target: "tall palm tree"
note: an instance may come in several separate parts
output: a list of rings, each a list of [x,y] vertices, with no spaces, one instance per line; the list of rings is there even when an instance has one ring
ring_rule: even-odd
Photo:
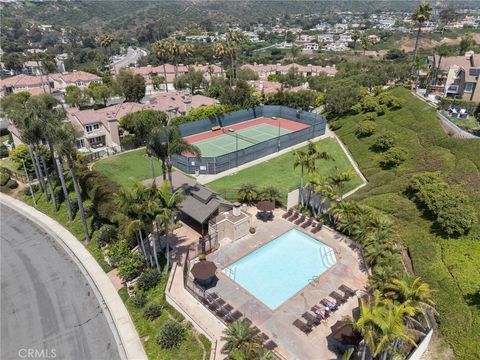
[[[412,20],[416,23],[417,27],[416,39],[415,44],[414,53],[411,70],[411,75],[413,75],[416,64],[419,40],[422,26],[427,21],[431,18],[432,14],[432,7],[428,2],[423,2],[418,5],[415,11],[412,15]]]
[[[174,39],[169,39],[171,40],[164,40],[164,45],[169,57],[173,60],[174,64],[175,74],[175,79],[179,78],[178,77],[178,62],[181,55],[181,45],[178,41]]]
[[[185,43],[180,46],[180,56],[185,60],[194,55],[194,49],[193,45],[189,43]]]
[[[438,55],[438,64],[434,64],[435,68],[434,75],[434,85],[437,85],[438,81],[438,75],[440,71],[441,62],[443,58],[444,57],[449,55],[450,51],[447,44],[442,44],[436,48],[435,51]]]
[[[65,158],[71,175],[77,200],[78,208],[85,236],[85,241],[88,245],[90,238],[85,211],[83,204],[81,190],[78,181],[76,166],[74,162],[75,151],[74,146],[76,135],[73,126],[69,123],[63,123],[58,130],[57,136],[53,145],[55,150],[60,158]]]
[[[355,223],[352,230],[351,234],[356,241],[362,244],[364,244],[367,237],[371,228],[371,218],[372,218],[370,210],[364,207],[360,206],[355,218]]]
[[[110,56],[111,54],[111,44],[112,44],[114,39],[112,34],[110,33],[104,33],[97,38],[97,41],[100,46],[105,49],[107,56]],[[107,54],[107,50],[108,48],[108,52]]]
[[[353,232],[353,228],[355,223],[357,214],[359,211],[359,207],[356,203],[349,201],[344,200],[337,205],[333,211],[333,217],[336,224],[339,229],[347,234],[351,234]]]
[[[299,166],[301,170],[300,187],[300,197],[301,205],[304,206],[304,199],[303,195],[305,176],[305,170],[306,168],[309,164],[310,160],[308,155],[305,151],[301,150],[295,150],[293,153],[294,159],[293,166],[295,170]]]
[[[160,160],[162,164],[163,179],[166,180],[168,176],[169,183],[173,186],[172,179],[172,170],[173,166],[172,159],[173,155],[180,155],[183,153],[188,153],[196,157],[201,157],[201,150],[196,146],[187,142],[182,136],[179,127],[171,125],[173,126],[159,127],[153,130],[150,140],[147,145],[151,150],[152,154]]]
[[[237,55],[238,49],[241,43],[245,40],[244,36],[241,32],[237,31],[228,31],[225,36],[226,42],[232,65],[232,76],[235,81],[237,76],[236,65]]]
[[[356,54],[356,45],[361,36],[361,35],[358,29],[354,30],[351,36],[352,41],[353,39],[353,45],[354,51]]]
[[[161,63],[163,67],[164,78],[165,84],[165,89],[167,93],[168,91],[168,84],[166,68],[166,63],[168,59],[169,53],[168,40],[161,40],[163,41],[158,41],[154,43],[153,48],[155,54],[157,58]]]
[[[295,62],[297,57],[300,52],[300,48],[296,46],[292,46],[290,50],[290,53],[292,58],[293,68],[295,72]]]
[[[223,354],[229,354],[234,351],[239,351],[250,358],[252,354],[258,352],[261,347],[261,340],[257,334],[247,321],[234,321],[229,327],[224,330],[224,335],[221,339],[226,342],[221,350]]]
[[[221,59],[220,63],[221,71],[221,76],[224,77],[223,62],[228,55],[227,47],[225,42],[221,41],[214,43],[213,50],[214,56],[219,59]],[[232,85],[231,80],[230,78],[230,85]]]
[[[166,271],[168,271],[170,264],[170,250],[169,237],[170,233],[173,229],[175,217],[180,213],[180,204],[184,198],[184,194],[183,189],[180,188],[173,192],[168,181],[164,181],[158,189],[157,196],[160,204],[158,213],[156,217],[156,223],[159,224],[166,240],[166,256],[167,260]]]
[[[246,183],[248,184],[242,184],[238,190],[237,192],[237,196],[240,201],[245,202],[248,204],[251,204],[258,199],[259,193],[259,191],[257,187],[253,184]]]

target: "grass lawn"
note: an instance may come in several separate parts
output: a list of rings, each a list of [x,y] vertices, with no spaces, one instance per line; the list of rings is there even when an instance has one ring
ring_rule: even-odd
[[[290,152],[243,170],[236,173],[208,183],[208,187],[217,192],[222,196],[232,199],[236,196],[236,190],[242,185],[248,183],[254,184],[261,188],[267,186],[274,186],[278,188],[286,202],[287,193],[300,185],[301,168],[294,169],[293,166],[294,159],[293,152]],[[333,156],[335,160],[319,160],[319,170],[322,175],[329,175],[334,173],[336,167],[341,171],[345,171],[353,168],[344,152],[338,144],[335,139],[327,138],[320,141],[322,151],[326,151]],[[362,183],[361,179],[356,174],[350,181],[345,184],[344,192],[351,190]]]
[[[93,169],[106,176],[117,183],[122,186],[130,187],[136,182],[151,178],[149,160],[145,153],[145,149],[141,148],[136,150],[115,155],[97,162],[93,165]],[[155,172],[156,176],[162,176],[161,163],[156,159],[154,159]]]
[[[450,116],[448,116],[448,113],[443,113],[448,119],[461,128],[465,129],[467,131],[480,134],[480,125],[475,118],[475,117],[469,115],[467,119],[462,119],[454,118]]]
[[[198,342],[194,334],[195,331],[189,322],[184,321],[183,324],[187,329],[184,339],[180,346],[176,349],[164,350],[156,343],[156,339],[160,331],[161,325],[169,319],[174,319],[180,322],[184,320],[183,316],[167,303],[165,299],[165,289],[168,277],[165,275],[157,286],[146,293],[148,299],[148,303],[157,303],[163,306],[163,310],[159,318],[153,320],[146,320],[143,316],[143,308],[136,308],[131,302],[125,287],[120,289],[119,293],[123,300],[133,320],[142,341],[149,360],[175,360],[179,359],[186,360],[197,360],[202,359],[203,353],[202,347]],[[197,334],[205,351],[207,359],[210,355],[210,343],[208,339],[201,334]]]
[[[416,98],[407,89],[397,88],[390,92],[401,99],[403,106],[400,110],[389,112],[375,120],[377,127],[376,133],[370,137],[360,139],[355,136],[356,127],[362,115],[350,116],[334,121],[333,124],[341,126],[336,132],[347,146],[362,169],[369,183],[351,198],[377,208],[392,216],[396,222],[398,234],[408,248],[412,260],[415,273],[429,283],[435,291],[433,295],[439,315],[439,327],[446,341],[450,344],[458,358],[472,360],[480,359],[480,270],[480,222],[477,223],[467,236],[456,238],[449,238],[440,236],[431,231],[432,221],[424,217],[416,205],[404,195],[404,191],[412,176],[417,173],[427,171],[439,171],[446,181],[462,190],[470,197],[480,219],[480,141],[472,139],[455,139],[447,136],[436,118],[435,110]],[[408,159],[396,169],[382,170],[378,163],[383,154],[374,152],[370,148],[376,136],[386,131],[394,134],[396,145],[405,149],[408,153]]]

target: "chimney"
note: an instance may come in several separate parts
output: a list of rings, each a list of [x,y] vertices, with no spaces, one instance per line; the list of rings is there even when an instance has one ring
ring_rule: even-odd
[[[183,101],[185,106],[185,115],[189,113],[191,109],[191,100],[190,96],[186,95],[183,97]]]
[[[235,202],[234,204],[233,202],[233,207],[232,212],[233,216],[237,216],[237,217],[241,215],[241,204],[239,202]]]

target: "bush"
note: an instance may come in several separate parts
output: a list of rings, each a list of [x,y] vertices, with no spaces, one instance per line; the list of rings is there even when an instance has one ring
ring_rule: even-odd
[[[178,347],[182,341],[184,337],[185,330],[183,326],[177,322],[172,320],[169,320],[163,324],[160,331],[159,335],[156,340],[162,349],[169,349]]]
[[[142,308],[147,303],[147,299],[145,295],[141,294],[138,294],[134,295],[130,298],[133,306],[137,308]]]
[[[370,136],[375,132],[376,128],[376,124],[372,121],[363,121],[357,126],[356,133],[357,137],[366,137]]]
[[[139,275],[145,266],[144,260],[141,254],[137,252],[137,253],[126,256],[119,261],[118,260],[117,267],[119,276],[125,281],[129,281],[133,279]]]
[[[376,117],[374,113],[368,113],[362,116],[362,121],[373,121],[377,118]]]
[[[116,226],[108,224],[105,224],[98,229],[95,234],[98,244],[101,246],[111,243],[117,240],[118,238],[118,230]]]
[[[156,269],[150,269],[142,273],[142,274],[137,281],[136,285],[139,290],[146,291],[156,286],[160,280],[161,276]]]
[[[161,314],[163,307],[160,305],[155,303],[151,303],[146,306],[145,306],[143,315],[145,319],[149,320],[153,320],[159,317]]]
[[[134,149],[137,147],[137,143],[136,139],[134,135],[126,135],[120,140],[120,144],[123,151],[125,150],[129,150]]]
[[[0,158],[4,158],[8,157],[9,153],[7,146],[3,144],[0,144]]]
[[[387,106],[385,105],[380,105],[380,104],[376,106],[375,110],[378,116],[380,116],[385,114],[387,110]]]
[[[385,169],[393,168],[398,166],[406,160],[407,154],[406,150],[402,148],[396,147],[392,147],[385,153],[383,159],[380,161],[380,165]]]
[[[6,173],[0,173],[0,186],[5,186],[8,182],[10,179],[10,175]]]
[[[414,177],[410,183],[408,189],[414,199],[430,213],[435,220],[438,227],[442,232],[448,235],[462,235],[468,232],[476,221],[476,216],[475,209],[470,205],[466,196],[455,189],[451,189],[449,185],[442,180],[439,173],[424,173]]]
[[[7,182],[6,186],[10,189],[14,189],[18,187],[18,184],[16,180],[12,179],[11,179]]]
[[[389,133],[385,133],[385,134],[380,135],[376,138],[372,148],[379,151],[385,151],[391,148],[394,144],[394,139],[393,135]]]

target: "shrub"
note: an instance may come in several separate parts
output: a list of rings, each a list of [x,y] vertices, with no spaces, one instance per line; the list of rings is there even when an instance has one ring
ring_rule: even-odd
[[[112,243],[118,239],[118,230],[116,226],[108,224],[105,224],[99,228],[95,234],[98,244],[102,246],[106,244]]]
[[[362,116],[362,121],[373,121],[377,118],[376,117],[374,113],[368,113]]]
[[[393,135],[389,133],[385,133],[385,134],[380,135],[376,138],[372,148],[379,151],[385,151],[391,148],[394,144],[394,139]]]
[[[361,101],[362,109],[363,112],[369,112],[376,111],[376,109],[379,104],[378,99],[374,97],[367,96]]]
[[[415,200],[429,212],[435,220],[438,227],[442,232],[448,235],[462,235],[468,232],[476,221],[475,209],[469,204],[468,199],[464,194],[451,188],[447,183],[442,180],[439,173],[426,173],[414,176],[407,188]]]
[[[151,303],[145,306],[143,315],[145,319],[149,320],[153,320],[159,317],[161,314],[163,307],[159,304],[155,303]]]
[[[359,137],[366,137],[370,136],[375,132],[376,128],[376,124],[372,121],[362,121],[357,127],[356,131],[356,135]]]
[[[162,349],[169,349],[178,347],[182,341],[184,337],[185,330],[183,326],[177,322],[172,320],[169,320],[163,324],[160,330],[159,335],[156,340]]]
[[[144,260],[141,254],[137,252],[137,253],[126,256],[119,261],[118,260],[117,267],[119,276],[125,281],[131,280],[138,276],[144,268],[145,266]]]
[[[11,179],[7,182],[6,186],[10,189],[14,189],[18,187],[18,184],[16,180],[12,179]]]
[[[7,146],[3,144],[0,144],[0,158],[4,158],[8,157],[9,154]]]
[[[10,179],[10,175],[6,173],[0,173],[0,186],[5,186],[8,182]]]
[[[387,106],[385,105],[380,105],[380,104],[376,106],[375,110],[378,116],[384,115],[387,110]]]
[[[137,308],[142,308],[147,303],[147,299],[146,296],[140,293],[141,294],[136,294],[134,295],[130,298],[133,306]]]
[[[142,274],[137,281],[136,285],[139,290],[146,291],[156,286],[160,280],[161,276],[156,269],[150,269],[142,273]]]
[[[396,147],[392,147],[385,153],[383,158],[380,162],[381,166],[385,169],[393,168],[398,166],[406,160],[407,154],[406,150],[402,148]]]

